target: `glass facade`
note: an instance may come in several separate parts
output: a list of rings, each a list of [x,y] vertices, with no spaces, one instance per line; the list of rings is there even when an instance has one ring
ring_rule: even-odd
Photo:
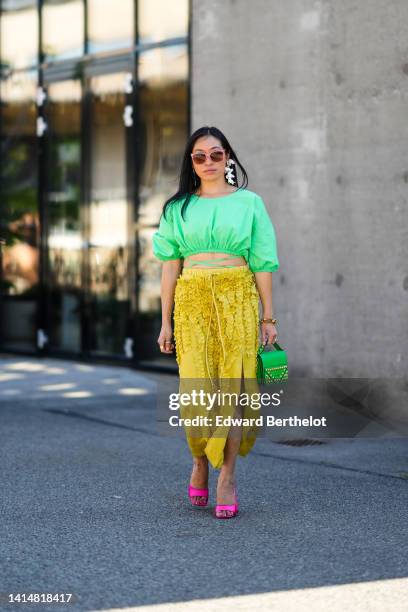
[[[42,50],[44,59],[49,62],[57,59],[62,60],[81,56],[84,51],[85,38],[84,33],[84,5],[83,0],[44,0],[42,6]],[[72,23],[71,27],[67,26]]]
[[[151,237],[157,227],[164,200],[176,190],[181,157],[189,131],[189,1],[181,0],[176,9],[161,1],[112,0],[1,0],[0,159],[0,349],[16,351],[125,359],[146,365],[175,363],[175,357],[162,356],[156,345],[161,323],[160,302],[160,263],[152,256]],[[162,19],[154,19],[159,10]]]
[[[138,5],[138,34],[140,43],[149,44],[168,39],[181,38],[185,37],[188,29],[189,4],[183,0],[175,2],[170,2],[167,0],[139,0]]]
[[[82,234],[80,181],[81,175],[81,83],[77,80],[70,80],[50,84],[48,88],[48,99],[46,115],[48,130],[48,142],[46,164],[45,200],[48,218],[46,240],[48,249],[47,266],[48,285],[49,289],[47,302],[49,346],[79,353],[81,349],[80,314],[82,283],[81,273],[82,263],[81,238]]]
[[[88,51],[91,53],[104,52],[132,47],[135,36],[135,8],[133,0],[114,0],[88,0],[87,4],[88,22]]]
[[[1,333],[4,347],[14,346],[21,349],[32,349],[36,343],[37,309],[39,294],[40,268],[40,216],[38,197],[38,175],[36,121],[36,73],[23,71],[12,75],[1,82],[1,101],[2,157],[0,166],[1,194],[1,232],[0,237],[5,243],[2,249],[2,262],[1,291],[2,297],[1,320]]]
[[[160,330],[161,317],[160,280],[162,266],[152,254],[152,236],[165,199],[177,190],[177,175],[186,138],[186,125],[188,121],[188,100],[186,82],[186,75],[188,71],[188,48],[185,44],[147,50],[139,55],[140,119],[140,131],[142,156],[139,189],[138,246],[140,262],[138,301],[139,316],[144,322],[145,333],[158,337]],[[151,348],[154,352],[158,348],[153,345]]]
[[[9,71],[37,65],[39,40],[39,18],[36,0],[2,0],[1,5],[0,36],[0,55],[3,72],[5,68]],[[19,35],[15,36],[18,31]]]
[[[109,75],[95,76],[90,81],[92,100],[90,129],[91,149],[89,220],[89,289],[92,300],[91,350],[111,353],[120,352],[126,337],[126,326],[130,310],[131,279],[128,275],[133,250],[132,237],[133,219],[131,203],[127,197],[126,162],[126,128],[122,117],[125,104],[124,82],[126,77],[126,73],[117,73]]]

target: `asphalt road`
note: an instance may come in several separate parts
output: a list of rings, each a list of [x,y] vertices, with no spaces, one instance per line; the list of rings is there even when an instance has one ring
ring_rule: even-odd
[[[327,610],[408,610],[408,438],[387,437],[376,439],[331,439],[322,444],[292,447],[260,437],[250,455],[238,460],[237,473],[240,513],[234,520],[218,521],[212,515],[217,472],[211,471],[209,508],[191,508],[186,494],[192,462],[183,437],[161,435],[157,427],[156,390],[175,382],[172,376],[147,374],[120,367],[94,366],[54,359],[37,359],[4,355],[0,360],[1,479],[1,509],[0,610],[84,610],[133,609],[143,605],[143,610]],[[72,593],[73,603],[6,604],[10,593]]]

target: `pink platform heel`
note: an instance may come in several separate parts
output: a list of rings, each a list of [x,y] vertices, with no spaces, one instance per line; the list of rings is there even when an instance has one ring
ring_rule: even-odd
[[[237,495],[235,487],[234,490],[235,503],[230,505],[216,504],[215,511],[215,517],[221,519],[227,519],[235,517],[238,513],[238,502]],[[221,513],[228,510],[231,514],[227,515]]]
[[[188,490],[188,494],[192,505],[196,506],[200,506],[202,507],[207,505],[208,501],[208,488],[204,489],[200,489],[193,487],[189,484]],[[203,501],[199,501],[192,499],[195,497],[203,497],[206,499]]]

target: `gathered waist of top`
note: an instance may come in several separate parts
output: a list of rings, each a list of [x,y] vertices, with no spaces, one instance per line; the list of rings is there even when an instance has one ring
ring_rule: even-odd
[[[195,260],[191,259],[183,265],[184,269],[188,269],[199,266],[205,266],[205,268],[212,268],[212,269],[221,267],[226,268],[242,267],[247,264],[229,264],[225,263],[231,260],[241,258],[245,259],[242,255],[234,254],[229,254],[225,257],[219,257],[210,259],[200,260]]]

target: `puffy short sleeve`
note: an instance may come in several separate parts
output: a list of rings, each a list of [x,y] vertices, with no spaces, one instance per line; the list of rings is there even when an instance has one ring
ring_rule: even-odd
[[[279,267],[275,229],[269,216],[264,203],[261,197],[257,196],[255,201],[251,237],[251,245],[249,253],[248,264],[252,272],[265,271],[275,272]]]
[[[173,216],[172,206],[170,204],[166,209],[166,220],[163,214],[161,216],[159,227],[157,231],[153,235],[152,239],[154,256],[163,261],[178,259],[182,257],[180,252],[179,247],[174,235]]]

